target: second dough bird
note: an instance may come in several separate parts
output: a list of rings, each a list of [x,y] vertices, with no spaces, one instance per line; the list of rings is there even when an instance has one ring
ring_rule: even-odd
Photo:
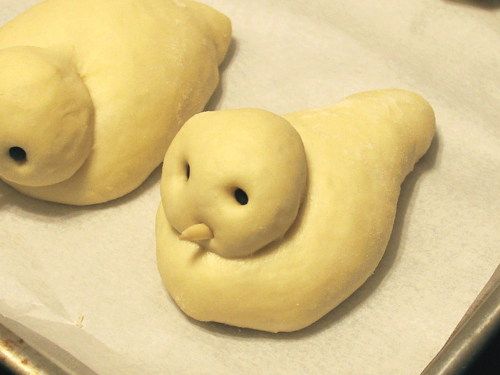
[[[329,108],[293,113],[282,117],[263,110],[247,109],[207,112],[196,115],[180,130],[166,154],[161,185],[162,203],[158,211],[156,228],[158,267],[167,289],[184,313],[198,320],[219,322],[273,332],[298,330],[316,321],[354,292],[374,271],[384,252],[392,229],[401,183],[428,148],[434,135],[434,113],[429,104],[418,95],[402,90],[381,90],[356,94]]]
[[[37,5],[0,28],[0,178],[25,194],[45,200],[78,205],[101,203],[122,196],[139,186],[162,160],[169,144],[185,120],[203,109],[218,83],[218,66],[224,58],[230,41],[231,27],[229,19],[212,8],[190,0],[48,0]]]

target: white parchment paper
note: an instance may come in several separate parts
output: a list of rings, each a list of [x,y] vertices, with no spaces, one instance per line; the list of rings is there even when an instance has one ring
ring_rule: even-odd
[[[223,81],[208,108],[259,107],[280,113],[330,105],[351,93],[375,88],[402,87],[420,92],[433,104],[437,117],[438,135],[431,148],[403,185],[393,234],[384,257],[374,276],[348,300],[313,326],[297,333],[276,335],[190,321],[174,305],[162,287],[155,263],[154,217],[159,198],[158,169],[141,188],[121,200],[95,207],[77,208],[31,200],[0,182],[0,313],[8,326],[22,325],[55,344],[54,356],[63,349],[86,365],[79,372],[107,374],[212,373],[257,373],[418,374],[438,351],[500,261],[500,109],[500,7],[444,0],[381,0],[377,1],[295,0],[205,0],[231,17],[234,27],[234,41],[223,70]],[[0,19],[2,23],[35,2],[31,0],[0,0]]]

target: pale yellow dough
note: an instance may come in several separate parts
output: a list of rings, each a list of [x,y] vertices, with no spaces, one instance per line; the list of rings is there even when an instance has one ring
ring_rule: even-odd
[[[421,96],[410,92],[396,89],[366,92],[354,95],[329,108],[299,112],[280,117],[261,110],[248,109],[198,114],[188,121],[176,137],[166,155],[161,186],[163,202],[158,211],[156,228],[158,267],[168,292],[186,314],[198,320],[218,322],[272,332],[299,330],[315,322],[359,288],[374,271],[384,252],[391,233],[401,183],[430,145],[435,131],[435,120],[432,108]],[[244,206],[234,198],[235,187],[247,192],[248,201]],[[186,162],[190,165],[188,177]]]
[[[216,87],[219,79],[218,67],[225,55],[231,38],[231,24],[227,17],[207,6],[188,0],[47,0],[37,5],[0,28],[0,178],[25,194],[45,200],[78,205],[101,203],[122,196],[139,186],[162,160],[170,142],[184,122],[194,114],[202,110]]]

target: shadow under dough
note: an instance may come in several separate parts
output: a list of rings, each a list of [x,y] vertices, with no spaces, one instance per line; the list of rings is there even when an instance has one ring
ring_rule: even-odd
[[[22,210],[39,216],[56,217],[63,217],[68,218],[80,215],[90,211],[105,209],[125,204],[135,199],[156,186],[160,179],[161,175],[161,164],[151,174],[140,186],[131,192],[124,196],[108,202],[94,205],[82,206],[67,205],[58,203],[45,201],[30,197],[19,192],[2,181],[0,181],[0,212],[9,206],[16,206]]]
[[[445,0],[446,2],[459,4],[467,6],[483,8],[484,9],[495,9],[500,8],[500,0]]]
[[[381,283],[388,273],[396,259],[399,246],[403,233],[404,223],[413,192],[417,186],[417,182],[420,176],[433,167],[438,159],[439,147],[439,139],[437,133],[428,151],[415,166],[414,170],[407,176],[401,187],[395,219],[390,239],[383,256],[373,275],[354,293],[334,309],[312,325],[296,332],[274,334],[266,332],[229,326],[221,323],[211,322],[200,322],[186,316],[191,322],[202,329],[218,335],[228,335],[243,338],[260,338],[275,339],[296,340],[314,335],[323,331],[341,320],[352,311],[362,304]]]

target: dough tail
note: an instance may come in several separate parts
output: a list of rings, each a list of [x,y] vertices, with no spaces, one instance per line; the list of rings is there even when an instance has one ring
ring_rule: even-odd
[[[386,89],[360,93],[351,96],[341,103],[356,109],[359,121],[365,121],[366,126],[365,130],[369,133],[375,144],[383,148],[383,153],[387,161],[392,163],[396,160],[400,160],[401,172],[403,178],[412,170],[414,165],[427,151],[432,141],[435,131],[435,116],[432,107],[422,96],[413,92],[399,89]],[[362,127],[363,123],[358,125]]]
[[[194,10],[199,19],[202,23],[206,30],[212,37],[215,43],[217,58],[219,65],[223,61],[230,44],[231,38],[232,28],[230,19],[225,15],[206,5],[190,0],[185,1],[186,6]]]

